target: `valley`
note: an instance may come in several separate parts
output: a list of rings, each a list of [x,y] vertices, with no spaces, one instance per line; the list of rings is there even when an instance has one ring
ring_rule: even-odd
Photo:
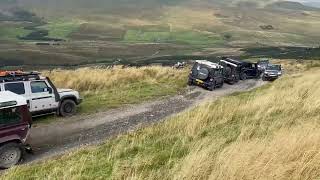
[[[214,1],[196,1],[190,0],[186,2],[176,1],[150,1],[146,3],[142,0],[133,3],[108,1],[104,2],[97,0],[89,5],[84,1],[74,4],[73,0],[63,1],[56,0],[51,2],[27,0],[28,1],[15,1],[1,2],[0,10],[0,65],[4,68],[27,68],[31,65],[36,65],[40,68],[70,67],[91,64],[112,64],[120,58],[124,64],[147,64],[145,60],[159,59],[167,57],[191,56],[241,56],[246,53],[240,49],[247,48],[259,48],[278,47],[288,48],[292,47],[307,48],[315,48],[314,51],[318,52],[320,38],[317,30],[320,28],[320,10],[293,3],[286,3],[267,1],[263,3],[256,1],[242,2],[228,1],[224,2]],[[309,59],[298,53],[294,58]],[[314,55],[311,59],[317,59],[320,55]],[[144,4],[143,8],[134,5]],[[87,6],[91,8],[83,8]]]

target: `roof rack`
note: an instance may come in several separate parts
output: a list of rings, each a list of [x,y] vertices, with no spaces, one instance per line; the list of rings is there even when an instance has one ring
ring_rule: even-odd
[[[240,65],[246,65],[251,64],[253,63],[243,60],[238,60],[225,57],[223,57],[222,60],[235,64],[239,66]]]
[[[223,69],[223,66],[220,65],[216,63],[210,62],[212,61],[204,60],[196,60],[196,63],[202,64],[208,66],[212,68],[219,69]]]
[[[20,81],[37,80],[41,79],[40,78],[40,73],[38,72],[24,72],[19,70],[17,71],[1,71],[0,69],[0,82],[5,82]]]

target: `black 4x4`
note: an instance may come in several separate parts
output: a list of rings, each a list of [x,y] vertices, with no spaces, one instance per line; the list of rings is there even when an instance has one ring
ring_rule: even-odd
[[[247,61],[236,60],[229,58],[223,58],[222,60],[226,62],[232,63],[236,65],[237,65],[236,76],[237,76],[241,79],[239,80],[245,80],[249,78],[260,78],[261,76],[261,72],[258,67],[258,64],[256,63],[247,62]]]
[[[221,65],[204,60],[198,60],[193,66],[189,76],[188,85],[198,85],[206,88],[211,91],[218,87],[222,87],[224,83],[223,67]]]

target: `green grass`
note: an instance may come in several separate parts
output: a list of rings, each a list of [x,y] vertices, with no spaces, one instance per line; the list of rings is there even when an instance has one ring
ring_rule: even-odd
[[[238,93],[200,106],[194,109],[171,118],[165,122],[124,135],[114,138],[102,145],[85,148],[70,153],[60,157],[29,165],[25,165],[11,169],[2,176],[3,179],[237,179],[241,176],[245,179],[258,179],[262,177],[268,179],[316,179],[320,177],[319,154],[320,150],[319,115],[319,92],[320,85],[318,79],[320,73],[319,68],[295,78],[288,76],[267,86],[245,93]]]
[[[23,29],[23,27],[13,27],[2,25],[4,26],[0,26],[0,39],[3,40],[11,40],[15,41],[19,40],[16,38],[19,36],[22,36],[20,37],[27,35],[30,31],[31,33],[31,31]]]
[[[68,39],[68,36],[73,32],[77,30],[80,26],[82,24],[80,20],[66,19],[56,19],[58,20],[49,21],[49,23],[47,25],[40,27],[49,31],[49,37],[55,38]]]
[[[169,95],[177,94],[177,92],[182,91],[186,84],[184,81],[176,82],[173,80],[169,80],[166,82],[153,83],[143,82],[135,82],[121,85],[116,87],[85,95],[83,104],[80,105],[79,113],[92,113],[100,111],[105,109],[116,108],[126,105],[131,104],[135,104],[143,102],[149,100]]]

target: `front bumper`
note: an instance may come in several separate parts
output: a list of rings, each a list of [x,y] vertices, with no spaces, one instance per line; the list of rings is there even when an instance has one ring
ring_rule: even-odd
[[[80,98],[76,100],[76,104],[78,105],[82,103],[84,101],[82,100],[84,99]]]
[[[275,80],[279,78],[279,76],[275,75],[264,75],[264,78],[267,80]]]
[[[206,87],[206,88],[212,85],[212,82],[207,82],[202,80],[196,79],[198,78],[189,77],[189,80],[191,80],[193,84],[204,87]]]

